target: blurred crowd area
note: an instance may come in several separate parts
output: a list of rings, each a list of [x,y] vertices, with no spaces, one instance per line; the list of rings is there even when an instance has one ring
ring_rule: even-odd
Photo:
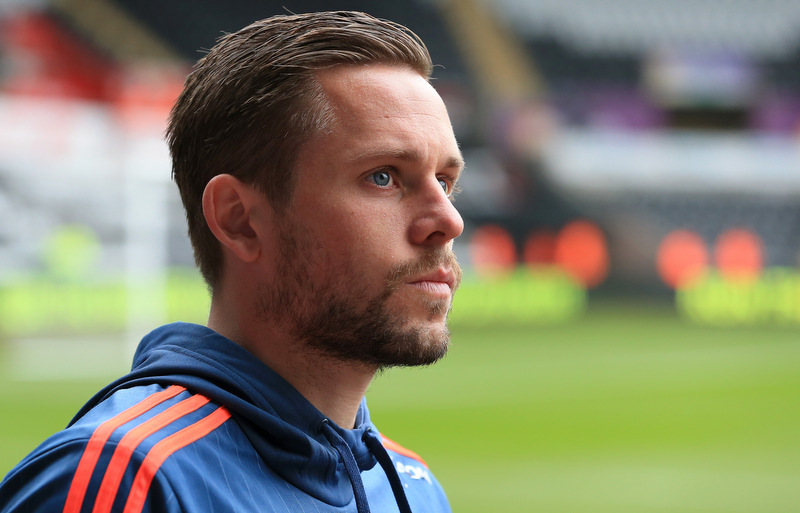
[[[175,279],[174,269],[189,270],[194,265],[163,136],[166,116],[191,66],[220,35],[276,13],[353,8],[404,24],[422,36],[436,64],[433,83],[446,103],[468,166],[456,204],[467,226],[455,249],[469,275],[482,280],[507,280],[528,268],[541,280],[552,268],[590,296],[673,298],[692,317],[800,321],[800,101],[800,3],[795,0],[399,0],[394,2],[298,0],[164,2],[157,0],[1,0],[0,13],[0,321],[22,320],[47,296],[54,305],[68,303],[92,316],[78,295],[64,297],[35,292],[74,283],[111,282],[131,288]],[[126,301],[106,290],[104,306]]]

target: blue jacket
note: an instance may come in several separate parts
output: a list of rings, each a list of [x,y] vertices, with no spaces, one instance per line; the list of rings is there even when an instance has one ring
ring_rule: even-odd
[[[82,408],[66,429],[52,436],[9,473],[0,485],[0,512],[22,512],[216,512],[390,512],[450,512],[449,504],[438,482],[418,456],[381,436],[370,420],[366,402],[362,402],[354,430],[342,429],[329,420],[282,378],[241,347],[206,327],[178,322],[157,329],[144,338],[136,353],[131,373],[104,388]]]

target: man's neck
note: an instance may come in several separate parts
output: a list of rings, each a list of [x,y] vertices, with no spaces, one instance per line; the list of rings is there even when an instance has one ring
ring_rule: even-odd
[[[335,359],[325,355],[314,355],[307,353],[301,357],[302,363],[298,363],[285,373],[277,371],[299,391],[310,402],[319,410],[339,426],[346,429],[353,429],[361,402],[377,370]]]
[[[301,393],[310,403],[339,426],[348,430],[354,427],[360,404],[377,370],[373,366],[344,361],[322,354],[300,342],[287,338],[285,332],[263,329],[251,332],[242,331],[243,326],[224,322],[219,316],[215,316],[213,307],[209,318],[208,327],[245,348],[282,377]]]

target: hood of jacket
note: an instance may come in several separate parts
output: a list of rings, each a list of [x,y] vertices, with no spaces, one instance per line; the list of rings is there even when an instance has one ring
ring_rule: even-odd
[[[353,488],[341,456],[342,448],[333,446],[325,432],[331,428],[339,435],[349,449],[360,471],[371,469],[376,463],[375,457],[365,442],[366,434],[377,435],[377,431],[370,421],[366,401],[362,400],[354,429],[342,429],[329,420],[285,380],[241,346],[206,327],[187,323],[174,323],[156,329],[142,340],[135,354],[131,372],[97,393],[73,419],[73,423],[90,409],[119,389],[155,383],[165,385],[177,384],[227,407],[265,463],[292,485],[329,504],[339,507],[353,500]]]

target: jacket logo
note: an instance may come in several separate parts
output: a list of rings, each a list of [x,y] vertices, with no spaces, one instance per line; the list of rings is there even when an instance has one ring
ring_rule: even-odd
[[[427,470],[419,466],[411,465],[405,465],[400,462],[396,462],[396,468],[398,473],[408,475],[412,479],[416,480],[423,479],[432,485],[431,479]]]

